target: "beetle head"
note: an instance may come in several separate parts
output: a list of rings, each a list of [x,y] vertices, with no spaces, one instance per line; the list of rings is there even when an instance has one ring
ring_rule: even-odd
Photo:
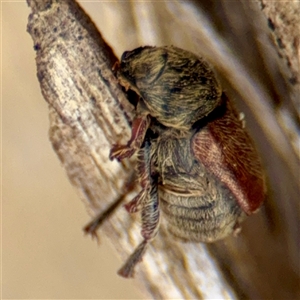
[[[190,52],[171,46],[161,47],[159,48],[147,46],[138,48],[132,51],[127,51],[123,53],[117,75],[120,82],[125,88],[134,90],[143,100],[151,116],[156,118],[159,122],[165,126],[172,127],[182,130],[188,130],[198,120],[209,114],[221,102],[221,88],[210,66],[203,60]]]

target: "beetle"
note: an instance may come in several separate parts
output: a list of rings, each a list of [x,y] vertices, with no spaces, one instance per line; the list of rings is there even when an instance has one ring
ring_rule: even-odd
[[[136,115],[132,123],[132,136],[126,145],[113,145],[110,154],[110,159],[123,160],[137,154],[137,173],[141,187],[140,193],[124,206],[129,213],[141,211],[142,227],[141,233],[143,240],[119,271],[120,276],[133,277],[135,265],[141,260],[148,244],[155,238],[158,231],[160,218],[163,217],[167,222],[168,231],[175,237],[185,241],[210,243],[224,238],[240,228],[240,223],[259,208],[265,197],[265,181],[259,157],[249,136],[245,130],[237,112],[223,90],[210,65],[202,58],[182,49],[172,46],[156,47],[146,46],[124,52],[115,71],[120,84],[127,90],[133,90],[139,97],[136,107]]]

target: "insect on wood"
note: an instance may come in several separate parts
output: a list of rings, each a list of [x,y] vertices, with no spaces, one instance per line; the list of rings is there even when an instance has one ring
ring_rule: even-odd
[[[136,169],[141,187],[140,193],[124,207],[130,213],[141,212],[142,224],[141,233],[143,240],[119,271],[120,276],[133,277],[135,265],[142,259],[147,246],[155,237],[158,231],[161,216],[166,220],[170,234],[184,241],[199,242],[214,242],[238,230],[243,219],[257,210],[265,198],[265,183],[260,160],[251,140],[244,128],[243,124],[231,102],[223,91],[210,65],[203,59],[189,52],[172,46],[158,47],[145,46],[124,53],[114,70],[119,82],[125,89],[134,91],[138,96],[135,118],[132,123],[132,136],[126,145],[113,145],[110,154],[110,159],[123,160],[137,153],[137,165]],[[94,233],[90,227],[86,227],[87,232]]]

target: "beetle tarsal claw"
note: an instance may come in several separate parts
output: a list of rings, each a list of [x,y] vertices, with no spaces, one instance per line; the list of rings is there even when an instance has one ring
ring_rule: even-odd
[[[84,232],[86,235],[90,235],[94,241],[94,239],[96,240],[99,245],[100,243],[100,239],[96,231],[98,226],[95,222],[92,222],[90,223],[83,228]]]
[[[146,249],[147,244],[148,246],[148,241],[144,240],[135,250],[127,260],[125,264],[119,269],[118,274],[123,277],[128,278],[132,278],[134,275],[134,271],[136,264],[140,262],[141,261]]]
[[[129,203],[124,204],[124,207],[128,213],[134,213],[140,211],[142,207],[142,204],[147,194],[146,194],[145,190],[141,190],[138,195],[133,198]]]

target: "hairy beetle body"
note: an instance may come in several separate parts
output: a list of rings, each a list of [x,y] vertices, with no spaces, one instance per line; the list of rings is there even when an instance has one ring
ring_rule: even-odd
[[[117,77],[123,86],[136,92],[139,98],[136,108],[136,116],[132,124],[132,136],[126,145],[116,145],[111,149],[110,158],[121,160],[138,153],[137,172],[142,190],[125,208],[131,213],[141,211],[142,221],[141,235],[144,239],[118,273],[126,277],[132,276],[135,265],[141,260],[147,245],[157,235],[161,213],[167,222],[170,233],[184,241],[213,242],[226,236],[236,230],[243,219],[258,209],[264,199],[265,191],[264,178],[259,158],[244,127],[230,101],[222,90],[209,65],[202,59],[189,52],[173,47],[152,47],[146,46],[123,54],[117,70]]]
[[[162,135],[157,143],[152,146],[157,150],[153,154],[153,160],[158,162],[158,166],[153,168],[160,176],[161,182],[158,183],[159,203],[163,216],[167,222],[169,231],[178,238],[186,241],[203,242],[213,242],[223,238],[232,232],[245,215],[228,188],[207,171],[205,167],[195,159],[191,147],[192,133],[186,136],[188,137],[178,139],[166,137]]]

